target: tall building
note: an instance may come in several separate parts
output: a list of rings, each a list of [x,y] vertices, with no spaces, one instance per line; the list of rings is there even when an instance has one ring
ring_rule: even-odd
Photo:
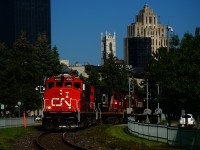
[[[138,67],[141,66],[141,62],[137,62],[142,60],[138,57],[137,60],[131,60],[136,58],[138,55],[142,56],[143,55],[144,59],[151,55],[152,53],[157,51],[158,48],[163,47],[167,47],[167,42],[166,27],[160,24],[158,20],[159,20],[157,14],[155,14],[151,8],[146,4],[142,7],[144,8],[140,10],[139,14],[137,14],[135,18],[135,22],[128,26],[127,29],[127,36],[124,40],[124,55],[125,63],[134,67]],[[147,48],[146,55],[147,56],[144,56],[144,51],[145,47]],[[152,40],[149,42],[150,41],[146,39],[148,38]],[[142,46],[141,43],[146,43]],[[143,51],[138,50],[143,48]],[[138,44],[141,46],[136,46]],[[140,41],[141,42],[136,42],[136,41]],[[149,43],[150,45],[150,49],[149,48]],[[138,54],[141,52],[142,54]],[[131,43],[128,42],[130,41]],[[150,53],[149,50],[151,51]]]
[[[21,32],[25,32],[27,37],[27,39],[30,43],[35,44],[38,35],[41,34],[46,34],[48,39],[48,43],[51,44],[51,25],[50,4],[50,0],[1,0],[0,3],[0,16],[1,20],[0,25],[0,42],[4,42],[6,46],[11,47],[15,41],[19,36]]]
[[[147,37],[129,37],[131,38],[126,38],[124,39],[124,43],[125,47],[124,48],[128,51],[125,51],[124,55],[126,59],[125,62],[128,62],[128,65],[131,65],[137,73],[138,72],[142,72],[144,67],[146,66],[147,62],[148,59],[151,54],[151,38]]]
[[[101,35],[101,65],[103,65],[106,59],[108,59],[109,54],[112,53],[115,58],[116,56],[116,36],[115,31],[113,35],[112,35],[109,33],[107,31],[105,37],[102,32]]]

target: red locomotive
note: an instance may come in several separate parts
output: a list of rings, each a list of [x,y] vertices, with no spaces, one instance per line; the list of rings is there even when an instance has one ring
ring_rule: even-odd
[[[101,121],[109,121],[109,117],[115,123],[121,121],[126,115],[126,109],[128,106],[128,101],[123,99],[123,96],[117,92],[110,91],[109,89],[104,88],[100,88],[93,86],[84,84],[80,78],[66,74],[62,74],[57,76],[54,76],[46,80],[46,86],[44,94],[43,122],[43,126],[47,129],[63,128],[67,128],[80,127]]]

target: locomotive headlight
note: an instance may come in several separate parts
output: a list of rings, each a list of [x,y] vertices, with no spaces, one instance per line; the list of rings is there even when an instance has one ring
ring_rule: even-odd
[[[62,95],[62,91],[61,89],[59,94],[60,94],[61,97]]]
[[[51,108],[51,106],[48,106],[47,109],[50,110]]]

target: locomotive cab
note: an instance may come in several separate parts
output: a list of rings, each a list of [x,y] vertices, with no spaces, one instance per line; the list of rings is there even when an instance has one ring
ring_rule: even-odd
[[[46,89],[44,95],[44,106],[43,110],[44,118],[43,125],[50,124],[59,127],[70,127],[75,125],[76,124],[72,122],[78,122],[77,112],[81,112],[81,103],[80,103],[82,95],[83,89],[83,85],[82,81],[78,78],[71,76],[67,74],[63,74],[58,76],[54,76],[46,80]]]

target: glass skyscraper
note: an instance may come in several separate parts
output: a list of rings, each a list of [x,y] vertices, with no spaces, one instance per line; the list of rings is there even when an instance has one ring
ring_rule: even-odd
[[[36,41],[39,34],[46,34],[48,39],[48,43],[51,44],[51,17],[50,4],[50,0],[1,0],[0,3],[0,20],[1,18],[0,25],[0,42],[4,42],[6,46],[11,47],[15,41],[19,36],[21,32],[25,32],[26,34],[27,39],[30,43],[35,44]]]

